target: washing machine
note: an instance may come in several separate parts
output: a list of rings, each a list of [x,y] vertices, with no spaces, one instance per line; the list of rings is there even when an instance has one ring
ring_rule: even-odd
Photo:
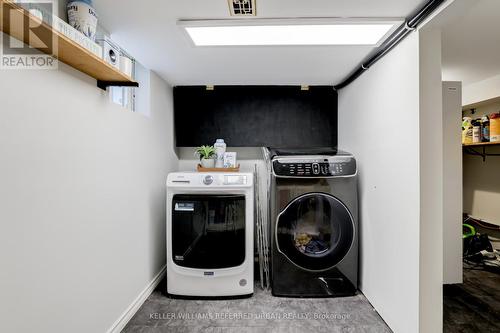
[[[227,298],[252,296],[254,289],[254,193],[252,173],[220,173],[176,172],[168,175],[167,182],[166,222],[167,294],[172,297],[187,298]]]
[[[349,153],[338,151],[317,151],[310,155],[311,151],[276,151],[271,151],[271,187],[270,191],[271,201],[270,217],[271,257],[271,286],[273,295],[285,297],[330,297],[354,295],[357,291],[358,271],[358,215],[357,192],[357,167],[355,158]]]

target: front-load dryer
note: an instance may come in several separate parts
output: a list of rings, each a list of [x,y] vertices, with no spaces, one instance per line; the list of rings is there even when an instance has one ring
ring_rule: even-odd
[[[173,297],[202,298],[220,298],[252,295],[254,290],[253,274],[254,266],[253,240],[254,228],[254,204],[253,173],[216,173],[178,172],[169,174],[167,180],[166,224],[167,250],[167,294]]]
[[[277,155],[272,158],[271,193],[271,262],[272,292],[274,296],[295,297],[329,297],[354,295],[357,289],[358,271],[358,258],[357,183],[356,179],[357,169],[355,158],[347,153],[335,152],[335,155]]]

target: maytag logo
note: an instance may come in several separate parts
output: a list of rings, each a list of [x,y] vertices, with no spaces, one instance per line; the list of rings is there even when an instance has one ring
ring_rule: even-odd
[[[2,20],[0,23],[4,28],[5,33],[0,34],[1,42],[0,54],[1,58],[0,69],[57,69],[56,51],[57,49],[57,39],[51,30],[54,6],[52,2],[47,0],[41,1],[30,0],[32,1],[18,1],[14,3],[8,3],[2,2],[0,19]]]

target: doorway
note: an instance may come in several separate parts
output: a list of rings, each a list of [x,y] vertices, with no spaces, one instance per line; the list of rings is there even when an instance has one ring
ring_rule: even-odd
[[[461,14],[443,24],[442,33],[443,115],[444,142],[443,179],[444,183],[443,204],[443,290],[444,332],[485,332],[500,331],[500,325],[497,320],[500,316],[500,174],[500,134],[496,136],[497,127],[500,123],[500,25],[498,18],[500,2],[495,0],[478,0]]]

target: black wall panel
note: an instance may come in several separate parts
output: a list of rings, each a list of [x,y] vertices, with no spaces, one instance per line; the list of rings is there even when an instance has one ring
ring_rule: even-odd
[[[337,92],[330,86],[312,86],[307,90],[302,90],[297,86],[216,86],[214,90],[207,90],[205,86],[176,86],[174,90],[174,109],[176,146],[181,147],[193,147],[205,144],[213,144],[216,138],[224,138],[228,146],[237,147],[258,147],[262,146],[288,148],[332,147],[337,147]]]

